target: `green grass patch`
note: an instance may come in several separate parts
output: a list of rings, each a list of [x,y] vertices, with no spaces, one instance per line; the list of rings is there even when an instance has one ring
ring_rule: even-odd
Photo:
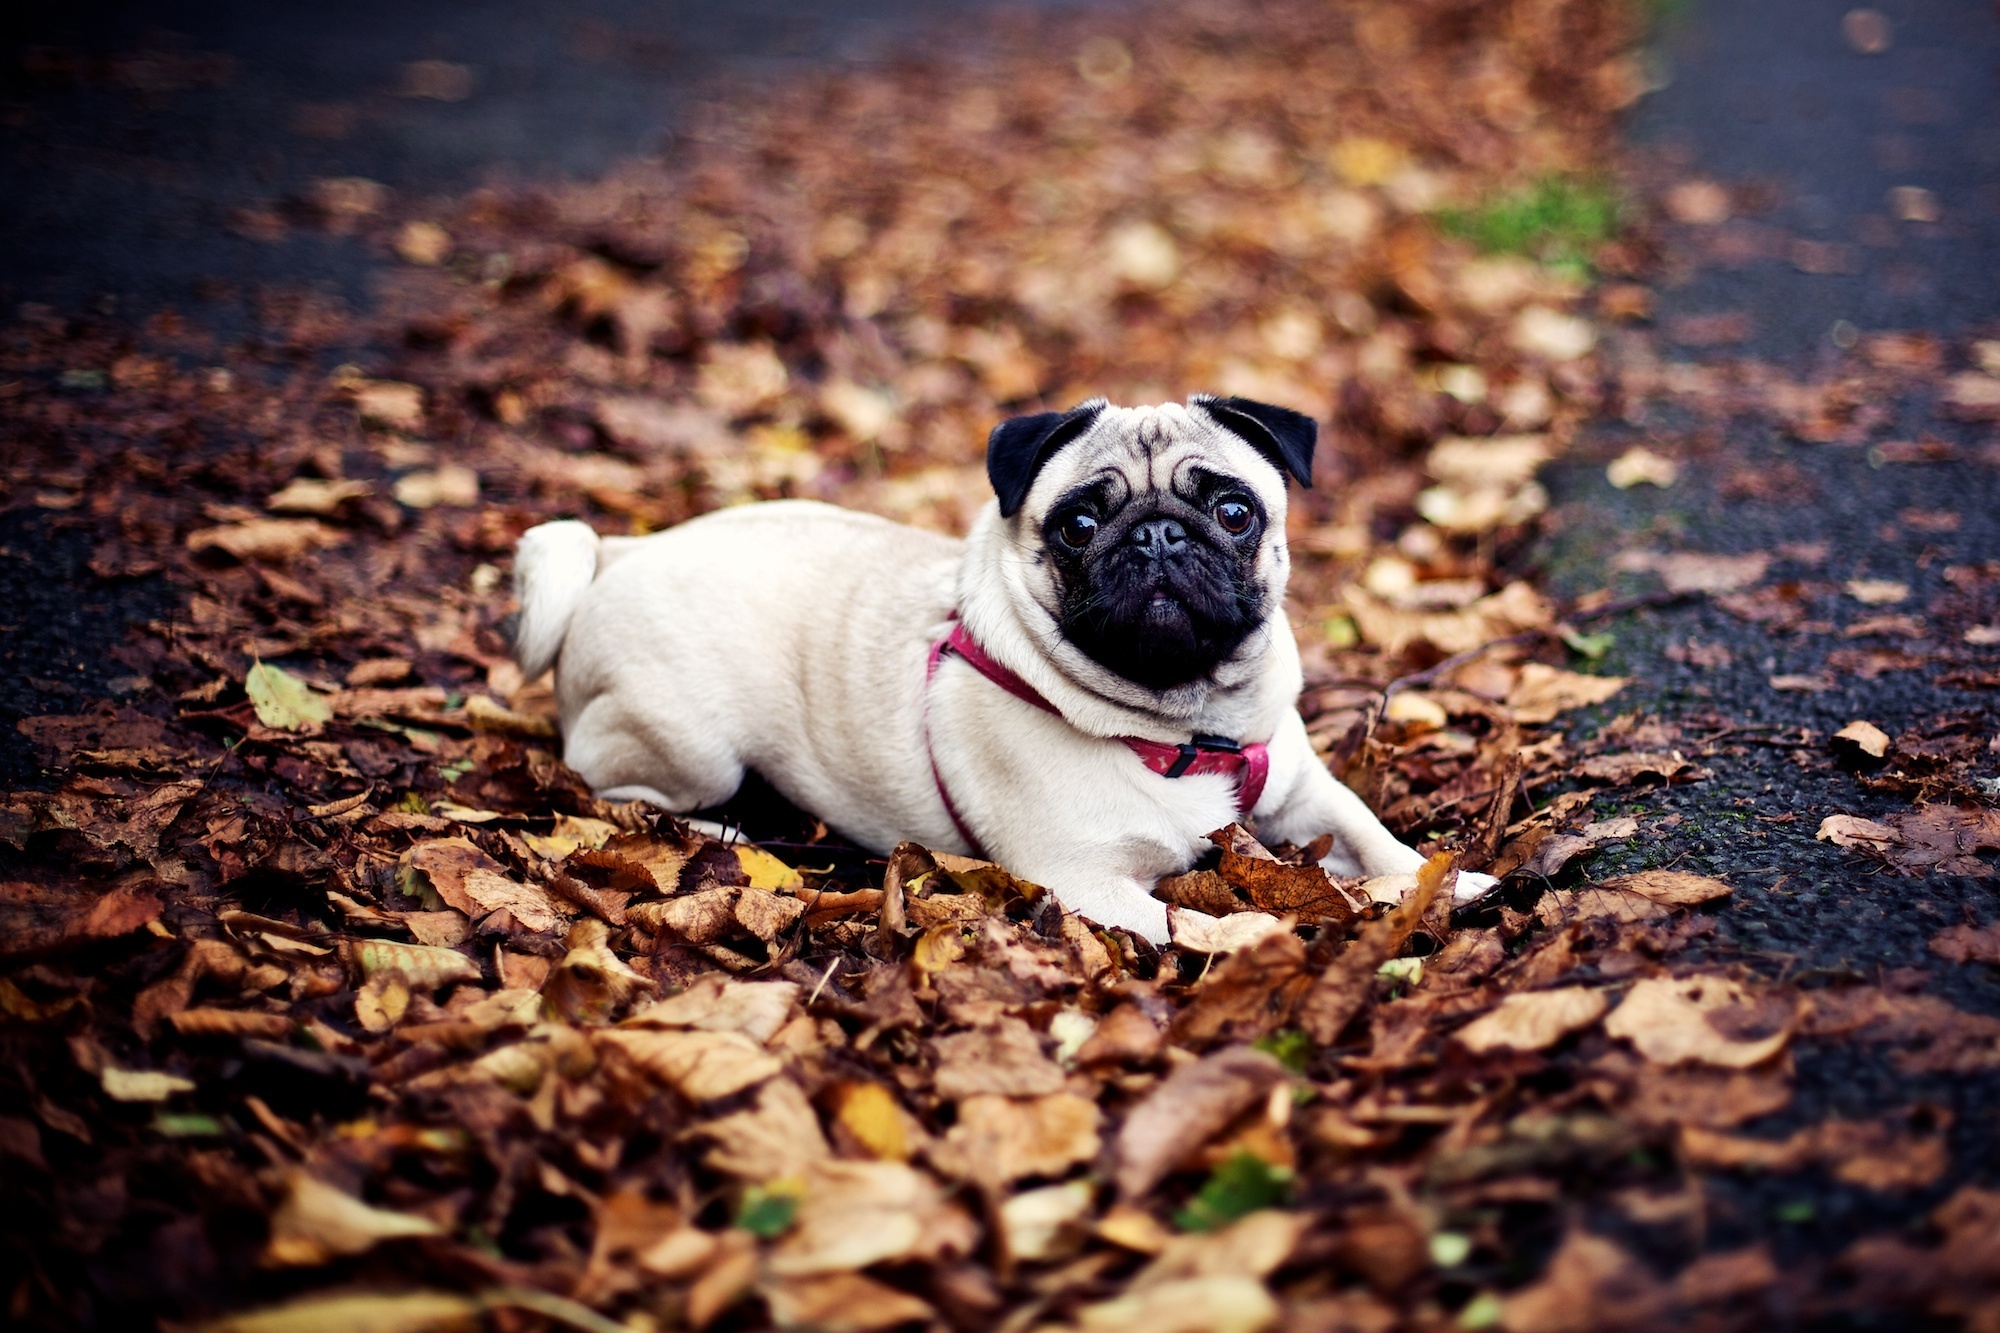
[[[1440,227],[1448,234],[1468,240],[1485,252],[1523,254],[1555,267],[1587,273],[1596,248],[1616,234],[1620,210],[1618,196],[1604,183],[1575,177],[1550,176],[1527,188],[1495,196],[1473,208],[1444,210],[1437,216]]]
[[[1183,1231],[1209,1231],[1221,1228],[1257,1209],[1282,1206],[1290,1197],[1294,1173],[1286,1168],[1275,1166],[1248,1152],[1238,1152],[1214,1168],[1208,1180],[1185,1208],[1176,1213],[1174,1221]]]

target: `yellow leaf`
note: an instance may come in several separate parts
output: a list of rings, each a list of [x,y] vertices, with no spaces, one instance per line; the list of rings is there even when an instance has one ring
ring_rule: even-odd
[[[361,1253],[384,1239],[442,1235],[442,1228],[428,1219],[377,1208],[303,1172],[293,1173],[286,1198],[273,1216],[264,1260],[272,1265],[319,1265],[337,1257]]]
[[[738,844],[734,850],[751,887],[776,892],[792,892],[804,887],[800,874],[769,853],[748,844]]]
[[[389,1294],[371,1293],[308,1296],[292,1302],[232,1315],[202,1326],[202,1333],[429,1333],[433,1330],[470,1327],[481,1307],[474,1298],[456,1293],[419,1291]]]
[[[903,1113],[891,1092],[881,1084],[872,1082],[852,1082],[838,1085],[834,1094],[835,1118],[876,1160],[905,1161],[910,1157],[912,1149]]]
[[[332,715],[331,705],[324,699],[312,693],[305,682],[277,667],[258,662],[247,673],[244,684],[259,721],[264,726],[275,730],[304,731],[328,722]]]
[[[100,1073],[100,1081],[107,1095],[119,1101],[164,1101],[176,1093],[193,1091],[198,1085],[187,1079],[157,1071],[134,1071],[107,1065]]]

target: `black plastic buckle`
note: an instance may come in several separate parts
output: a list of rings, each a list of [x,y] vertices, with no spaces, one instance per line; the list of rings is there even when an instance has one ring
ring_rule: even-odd
[[[1203,751],[1241,754],[1241,746],[1235,740],[1223,737],[1197,734],[1190,742],[1181,743],[1178,747],[1178,755],[1174,762],[1164,774],[1170,780],[1184,775]]]

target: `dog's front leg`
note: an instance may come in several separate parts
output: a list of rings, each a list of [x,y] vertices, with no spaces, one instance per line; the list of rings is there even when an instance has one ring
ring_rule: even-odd
[[[1311,748],[1302,719],[1294,712],[1289,715],[1269,744],[1271,773],[1266,795],[1256,811],[1259,834],[1267,840],[1304,844],[1330,831],[1334,836],[1334,847],[1320,863],[1330,873],[1343,876],[1413,874],[1425,858],[1396,838],[1354,793],[1332,775]],[[1456,902],[1469,902],[1494,888],[1499,882],[1487,874],[1460,873],[1454,895]]]

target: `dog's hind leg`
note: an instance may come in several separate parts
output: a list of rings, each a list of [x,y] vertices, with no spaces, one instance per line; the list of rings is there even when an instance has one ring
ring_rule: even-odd
[[[719,724],[704,726],[678,709],[630,709],[614,695],[603,695],[587,704],[565,729],[564,758],[603,799],[642,800],[676,814],[722,804],[740,788],[746,771],[743,763]]]

